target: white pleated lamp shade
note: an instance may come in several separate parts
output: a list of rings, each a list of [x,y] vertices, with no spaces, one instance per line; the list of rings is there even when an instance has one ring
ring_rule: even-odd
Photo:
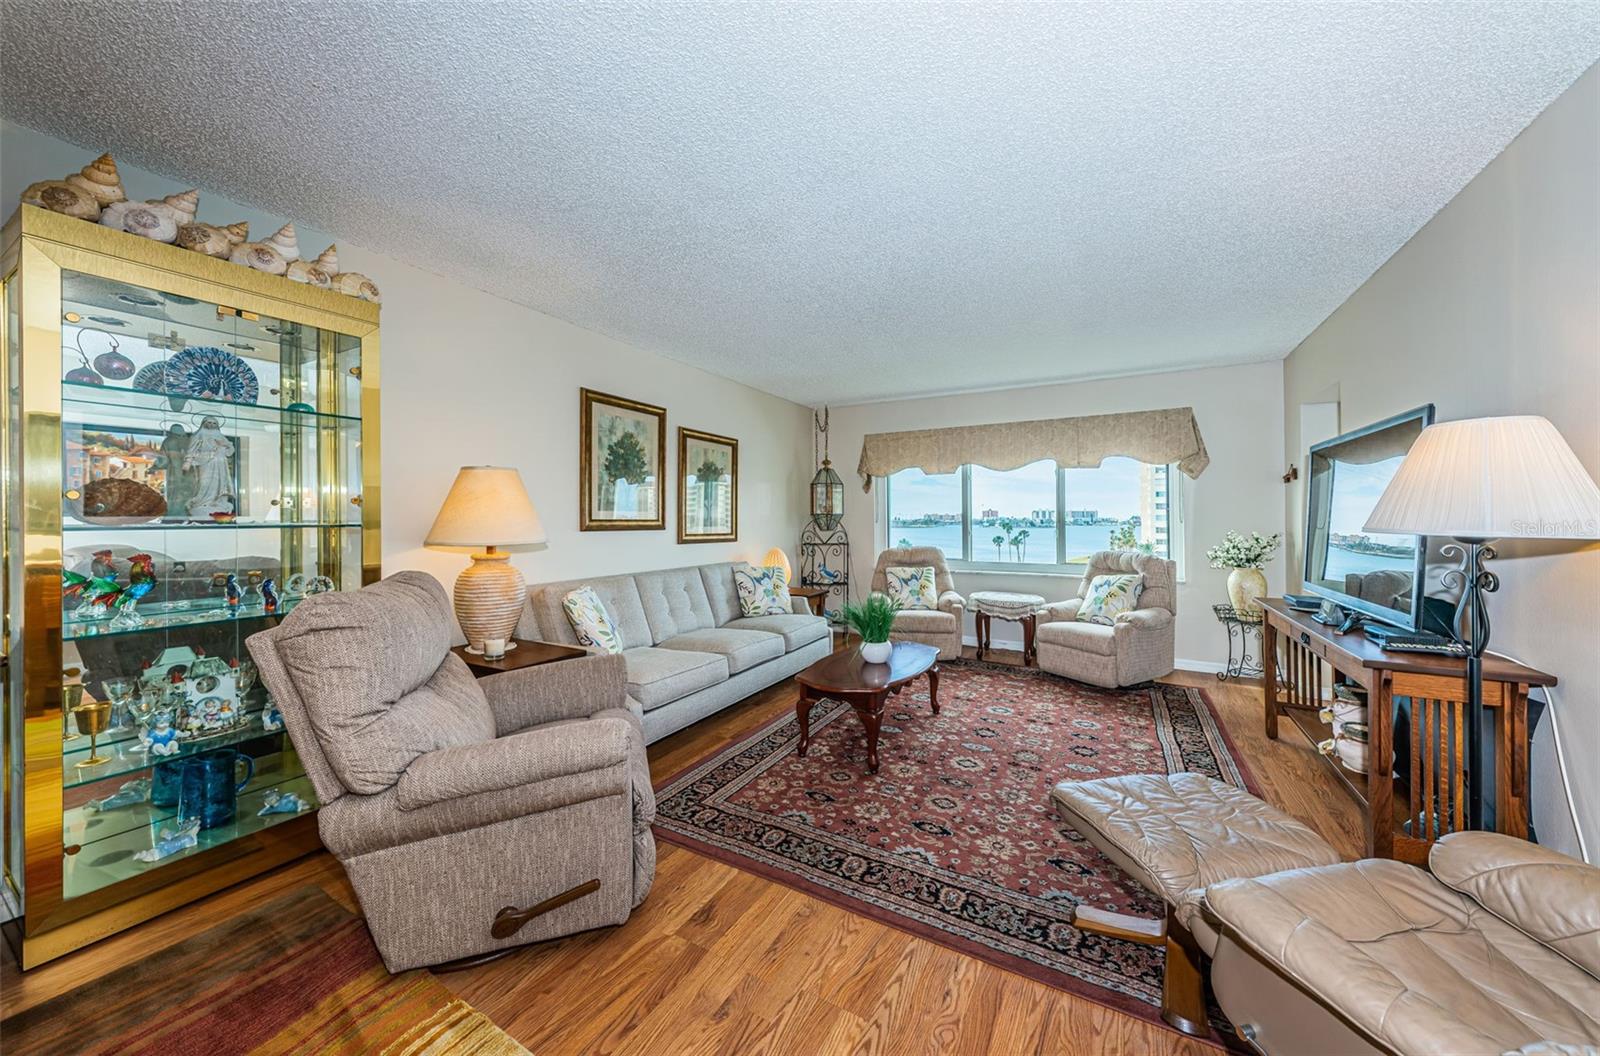
[[[1462,420],[1429,425],[1418,437],[1364,525],[1365,532],[1426,535],[1466,539],[1545,538],[1556,539],[1600,539],[1600,490],[1563,437],[1547,419],[1535,415]]]
[[[525,549],[543,544],[548,540],[541,521],[528,496],[518,470],[508,467],[468,466],[461,468],[424,542],[424,546],[451,549],[493,547],[503,550]]]

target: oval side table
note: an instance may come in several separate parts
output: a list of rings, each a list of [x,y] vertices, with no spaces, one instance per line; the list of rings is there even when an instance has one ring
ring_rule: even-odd
[[[976,591],[969,595],[968,601],[974,607],[978,659],[982,659],[991,648],[990,632],[992,619],[996,618],[1018,622],[1022,625],[1024,666],[1030,666],[1036,663],[1035,635],[1038,611],[1044,606],[1044,598],[1037,595],[997,591]]]

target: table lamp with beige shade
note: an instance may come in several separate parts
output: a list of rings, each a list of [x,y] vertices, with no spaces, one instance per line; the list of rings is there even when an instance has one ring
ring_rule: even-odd
[[[795,585],[793,580],[792,569],[789,559],[786,554],[781,548],[774,547],[765,554],[762,560],[762,567],[774,567],[781,568],[784,574],[785,583],[790,586]]]
[[[1468,816],[1471,829],[1494,828],[1494,722],[1482,698],[1482,658],[1489,642],[1490,626],[1484,595],[1498,590],[1499,578],[1484,565],[1497,554],[1489,542],[1506,538],[1586,540],[1600,539],[1600,489],[1555,426],[1540,416],[1513,416],[1462,420],[1431,424],[1419,435],[1363,526],[1363,532],[1451,538],[1442,554],[1461,559],[1461,566],[1445,574],[1443,585],[1461,590],[1455,623],[1456,637],[1467,647],[1468,705]]]
[[[462,466],[423,544],[431,549],[472,550],[472,564],[459,575],[454,586],[454,610],[468,643],[468,652],[482,653],[485,641],[509,643],[526,603],[526,585],[522,574],[509,562],[510,552],[542,548],[547,538],[539,517],[528,496],[518,470],[508,467]]]

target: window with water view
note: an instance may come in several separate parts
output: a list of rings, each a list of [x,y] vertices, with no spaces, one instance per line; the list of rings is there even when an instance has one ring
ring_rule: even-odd
[[[1170,491],[1170,466],[1145,464],[1129,458],[1114,457],[1093,468],[1058,469],[1053,461],[1039,461],[1007,472],[971,465],[951,474],[929,475],[915,468],[901,471],[887,478],[888,542],[892,545],[926,545],[939,547],[949,560],[976,566],[1051,566],[1083,564],[1091,553],[1104,549],[1139,549],[1165,557],[1172,557],[1177,513]]]

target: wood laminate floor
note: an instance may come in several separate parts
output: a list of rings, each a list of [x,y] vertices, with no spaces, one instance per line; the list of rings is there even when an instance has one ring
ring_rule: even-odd
[[[1173,1032],[1032,981],[684,849],[662,842],[654,892],[625,925],[529,947],[493,964],[438,977],[539,1056],[590,1054],[823,1056],[827,1054],[1189,1054],[1218,1051]],[[355,909],[354,896],[337,861],[321,851],[23,975],[7,952],[0,964],[0,1000],[8,1012],[40,1001],[147,955],[261,901],[310,882]],[[1279,742],[1265,740],[1258,684],[1218,682],[1212,675],[1177,672],[1167,680],[1206,688],[1266,798],[1315,827],[1349,859],[1360,855],[1357,809],[1303,738],[1287,724]],[[787,680],[650,747],[651,771],[658,781],[793,706],[797,688]],[[1016,663],[1019,654],[1000,652],[993,659]]]

